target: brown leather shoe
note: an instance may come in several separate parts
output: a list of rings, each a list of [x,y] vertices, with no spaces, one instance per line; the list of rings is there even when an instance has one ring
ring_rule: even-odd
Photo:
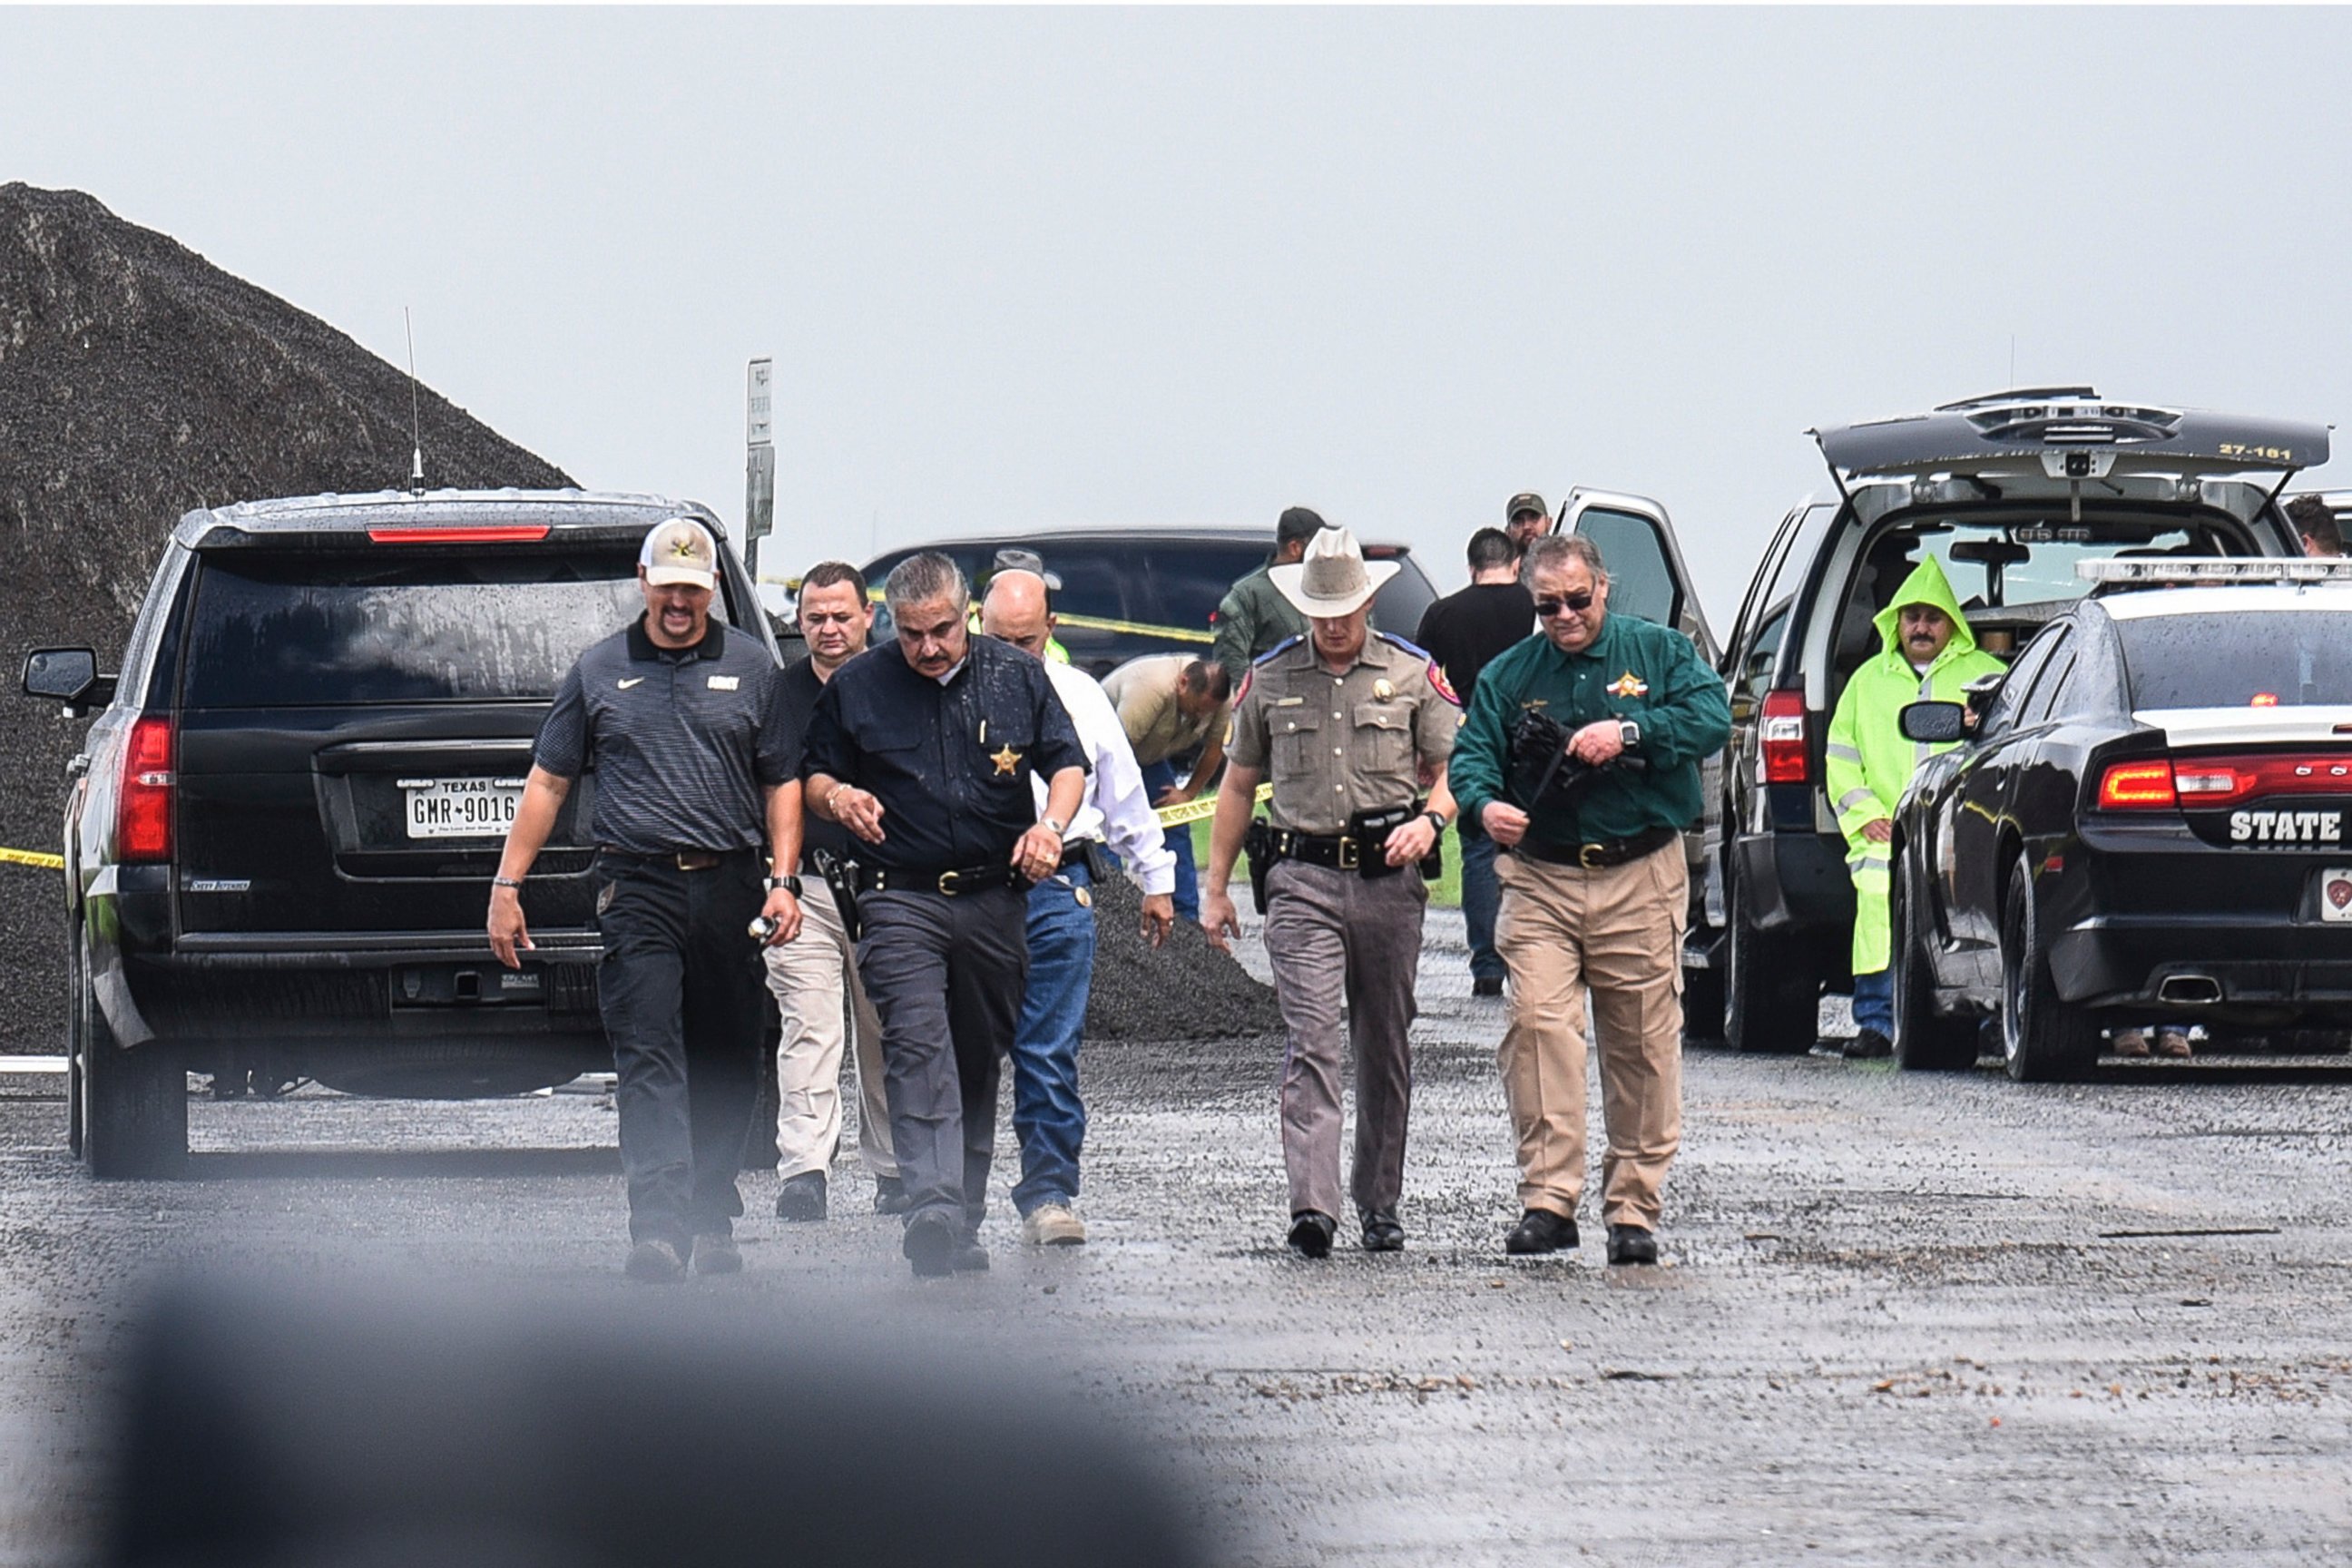
[[[2113,1054],[2125,1058],[2146,1058],[2151,1054],[2146,1032],[2137,1028],[2116,1030],[2111,1040]]]
[[[2159,1029],[2154,1037],[2152,1050],[2155,1057],[2178,1059],[2190,1058],[2193,1054],[2191,1044],[2185,1032],[2175,1029]]]

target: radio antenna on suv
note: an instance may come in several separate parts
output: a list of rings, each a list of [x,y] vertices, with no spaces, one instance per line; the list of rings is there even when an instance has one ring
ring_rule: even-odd
[[[426,489],[421,455],[421,421],[418,387],[414,348],[413,320],[409,307],[404,306],[404,322],[406,340],[411,378],[412,404],[412,465],[411,488],[413,492],[421,496]]]

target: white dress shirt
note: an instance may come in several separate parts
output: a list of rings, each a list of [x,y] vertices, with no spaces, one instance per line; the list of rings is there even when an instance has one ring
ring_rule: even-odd
[[[1084,796],[1065,840],[1102,839],[1137,876],[1146,895],[1173,894],[1176,858],[1168,847],[1119,717],[1098,684],[1082,671],[1053,660],[1045,665],[1054,689],[1066,710],[1091,764]],[[1049,794],[1046,780],[1032,775],[1038,811],[1044,814]]]

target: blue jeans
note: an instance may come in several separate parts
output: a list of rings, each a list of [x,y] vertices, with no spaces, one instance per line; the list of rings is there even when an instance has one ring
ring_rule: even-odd
[[[1853,976],[1853,1014],[1857,1031],[1870,1029],[1891,1037],[1893,1030],[1893,1016],[1891,970],[1883,970],[1873,973]]]
[[[1470,952],[1470,968],[1475,978],[1505,979],[1507,969],[1495,946],[1495,931],[1500,889],[1495,868],[1497,846],[1482,831],[1465,822],[1456,833],[1460,864],[1460,893]]]
[[[1178,919],[1197,923],[1200,912],[1196,868],[1191,823],[1166,828],[1164,841],[1176,858],[1173,902]],[[1148,797],[1156,802],[1160,793],[1177,783],[1177,773],[1172,764],[1165,760],[1141,767],[1141,775]]]
[[[1077,1085],[1077,1054],[1090,991],[1097,932],[1094,910],[1078,898],[1091,881],[1083,862],[1071,865],[1028,893],[1026,928],[1029,962],[1026,985],[1011,1054],[1013,1078],[1013,1122],[1022,1154],[1022,1176],[1011,1192],[1015,1207],[1024,1216],[1046,1202],[1070,1202],[1079,1192],[1079,1160],[1087,1121]]]

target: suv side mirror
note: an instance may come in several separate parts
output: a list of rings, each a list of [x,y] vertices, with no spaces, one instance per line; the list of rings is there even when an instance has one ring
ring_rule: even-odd
[[[1918,701],[1905,706],[1898,714],[1900,731],[1906,739],[1924,743],[1947,743],[1961,740],[1970,728],[1968,710],[1958,703],[1945,701]]]
[[[1989,711],[2006,680],[2008,672],[2006,668],[1976,678],[1963,688],[1963,697],[1969,710],[1979,717]]]
[[[112,699],[115,677],[100,675],[94,652],[88,648],[36,649],[27,655],[23,676],[23,690],[29,696],[60,701],[71,711],[83,710]]]

